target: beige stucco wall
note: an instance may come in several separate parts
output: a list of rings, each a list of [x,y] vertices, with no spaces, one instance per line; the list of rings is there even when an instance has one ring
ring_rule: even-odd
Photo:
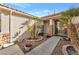
[[[28,32],[24,32],[23,34],[18,37],[17,38],[18,41],[23,41],[21,40],[26,39],[30,37],[30,33]],[[15,41],[16,41],[16,39],[12,40]]]
[[[1,15],[1,32],[4,33],[9,33],[9,13],[5,12],[2,12]]]
[[[17,31],[18,33],[20,31],[21,34],[22,29],[19,28],[23,25],[21,24],[24,23],[24,22],[30,20],[27,18],[23,17],[19,15],[13,14],[11,18],[11,34],[13,38]]]

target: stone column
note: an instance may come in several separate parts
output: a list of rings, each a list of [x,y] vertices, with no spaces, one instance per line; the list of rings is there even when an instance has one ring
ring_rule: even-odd
[[[44,22],[44,35],[47,36],[48,34],[49,22],[50,21],[46,20]]]
[[[48,33],[49,36],[52,36],[53,34],[53,26],[52,19],[50,19],[49,22]]]
[[[55,34],[55,29],[56,31],[55,27],[56,25],[54,20],[52,20],[52,32],[54,36]]]

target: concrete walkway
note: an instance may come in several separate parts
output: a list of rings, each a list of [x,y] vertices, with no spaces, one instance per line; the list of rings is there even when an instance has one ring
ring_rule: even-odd
[[[4,49],[0,50],[0,55],[23,55],[24,54],[21,49],[20,49],[18,45],[15,44],[15,45],[8,47]]]
[[[27,55],[50,55],[53,51],[57,44],[61,38],[62,37],[54,36],[50,38],[38,46],[29,52],[25,54]]]

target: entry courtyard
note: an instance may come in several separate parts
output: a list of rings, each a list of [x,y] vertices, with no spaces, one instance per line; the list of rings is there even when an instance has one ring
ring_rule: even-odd
[[[54,3],[47,4],[49,3],[45,4],[41,4],[43,3],[37,4],[27,4],[30,6],[26,6],[28,5],[24,3],[25,4],[17,3],[2,3],[4,4],[0,4],[0,55],[79,55],[79,19],[78,21],[79,17],[79,7],[75,7],[73,6],[73,8],[69,8],[68,6],[70,6],[73,4],[69,4],[63,3],[65,4],[60,3],[56,4],[57,3],[53,4]],[[59,8],[60,8],[64,11],[55,10],[55,7]],[[36,6],[38,10],[38,13],[36,9],[34,11],[32,10],[31,9],[35,8],[35,6]],[[50,9],[50,10],[46,10],[42,11],[40,11],[45,8],[48,9]],[[79,5],[76,3],[76,4],[72,3],[75,5]],[[52,12],[51,9],[49,8],[53,8]],[[65,6],[67,7],[64,7],[63,6],[63,4]],[[52,7],[48,7],[49,6],[54,6]],[[30,11],[29,9],[28,9],[26,8],[30,8]],[[37,7],[38,5],[40,7]],[[42,9],[40,9],[38,8],[42,8]],[[59,5],[59,7],[57,6],[58,5]],[[46,5],[47,7],[45,7]],[[60,5],[61,6],[62,6],[61,8]]]

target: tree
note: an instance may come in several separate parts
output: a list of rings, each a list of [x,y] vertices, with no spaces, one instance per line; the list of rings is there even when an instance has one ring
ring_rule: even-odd
[[[78,16],[79,16],[79,8],[74,8],[70,9],[61,13],[61,18],[60,16],[59,20],[64,23],[67,29],[68,37],[70,38],[72,46],[73,45],[78,51],[79,49],[79,42],[77,32],[75,26],[72,22],[72,18]]]
[[[37,30],[36,23],[38,22],[37,18],[38,19],[37,17],[32,17],[32,20],[34,20],[34,24],[32,26],[28,25],[27,26],[28,29],[26,30],[31,33],[31,38],[34,39],[35,39],[37,34]]]

